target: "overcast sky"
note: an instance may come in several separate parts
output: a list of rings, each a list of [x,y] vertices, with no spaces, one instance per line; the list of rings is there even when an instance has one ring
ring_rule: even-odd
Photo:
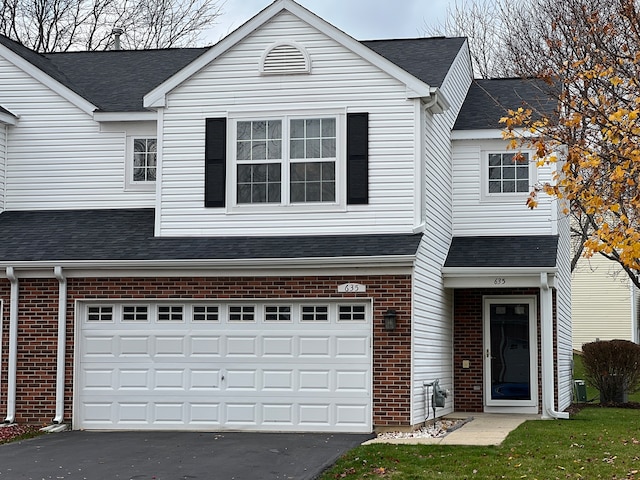
[[[454,0],[296,0],[302,5],[358,40],[394,38],[410,38],[424,36],[423,32],[425,23],[436,24],[445,17],[447,5]],[[213,43],[240,26],[257,13],[272,3],[272,0],[226,0],[223,7],[224,14],[219,18],[219,23],[207,37]]]

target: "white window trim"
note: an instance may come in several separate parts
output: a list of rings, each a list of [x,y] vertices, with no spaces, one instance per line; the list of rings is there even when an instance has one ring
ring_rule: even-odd
[[[529,188],[527,192],[501,193],[489,193],[489,154],[504,154],[517,153],[513,150],[496,148],[497,149],[483,149],[481,152],[481,201],[488,203],[521,203],[526,200],[531,190],[537,181],[537,168],[533,160],[534,154],[534,150],[522,150],[522,153],[528,154],[529,158]]]
[[[158,142],[157,136],[140,134],[141,135],[127,135],[126,139],[125,184],[125,191],[139,191],[141,192],[156,191],[156,181],[133,181],[134,157],[134,141],[137,139],[153,139]],[[160,159],[156,158],[156,178],[157,180],[159,167],[158,164]]]
[[[254,214],[258,211],[262,213],[304,213],[342,212],[346,211],[346,190],[347,170],[346,148],[347,140],[346,109],[334,110],[319,109],[311,111],[258,112],[229,113],[228,118],[227,145],[227,170],[228,180],[226,192],[227,213],[240,214]],[[289,120],[294,119],[335,118],[336,122],[336,162],[335,166],[336,202],[300,203],[293,204],[287,203],[267,203],[237,204],[237,184],[236,141],[237,131],[236,126],[238,121],[261,120],[282,120],[283,137],[282,142],[283,155],[281,180],[283,188],[283,202],[289,200],[289,168],[290,163],[288,158],[289,144]]]

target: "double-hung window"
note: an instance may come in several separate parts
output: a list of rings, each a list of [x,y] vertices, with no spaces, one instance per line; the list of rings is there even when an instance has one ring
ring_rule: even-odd
[[[345,208],[349,205],[366,205],[369,201],[369,114],[365,112],[333,113],[325,110],[312,115],[292,114],[234,115],[230,117],[207,118],[205,125],[204,207],[215,208],[225,207],[230,211],[246,212],[256,208],[271,210],[292,211],[313,209],[330,210]]]
[[[236,193],[235,198],[236,205],[259,204],[290,205],[315,203],[324,204],[337,202],[336,182],[337,170],[337,117],[324,116],[311,118],[285,117],[278,118],[241,120],[235,122]]]

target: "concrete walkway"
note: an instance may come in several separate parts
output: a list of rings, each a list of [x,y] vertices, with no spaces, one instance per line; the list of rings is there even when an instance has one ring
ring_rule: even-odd
[[[388,439],[371,439],[363,444],[380,443],[405,444],[427,444],[450,445],[500,445],[509,433],[527,420],[539,420],[540,416],[532,415],[491,414],[484,413],[455,413],[444,418],[457,418],[462,419],[473,418],[462,426],[442,437],[436,438],[410,438]]]

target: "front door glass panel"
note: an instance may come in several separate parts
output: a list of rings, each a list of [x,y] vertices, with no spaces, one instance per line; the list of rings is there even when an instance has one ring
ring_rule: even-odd
[[[490,396],[491,400],[519,401],[524,400],[531,400],[531,389],[530,312],[528,303],[490,303],[489,333],[490,377]]]

